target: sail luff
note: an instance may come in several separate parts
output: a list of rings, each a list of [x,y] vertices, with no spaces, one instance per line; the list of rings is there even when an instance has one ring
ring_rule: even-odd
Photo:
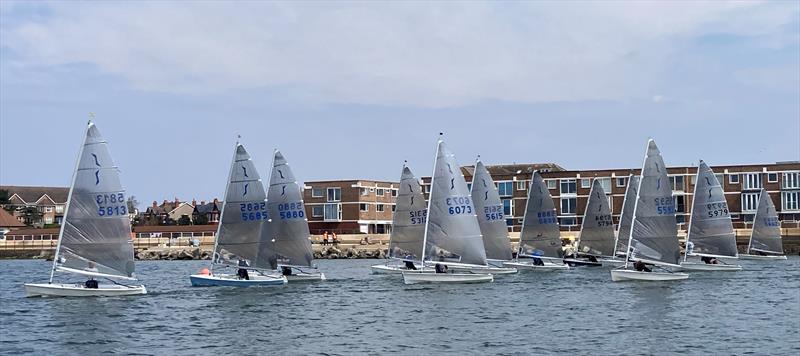
[[[400,182],[395,203],[395,211],[393,215],[392,230],[390,236],[388,254],[390,258],[419,261],[423,259],[422,250],[424,230],[427,219],[427,204],[422,193],[419,183],[409,168],[404,164],[402,169]]]
[[[692,212],[686,240],[687,250],[686,256],[690,255],[737,258],[738,254],[735,235],[727,202],[724,196],[724,192],[720,183],[709,166],[701,160],[698,166],[692,206]]]
[[[500,260],[510,260],[512,257],[512,252],[502,201],[492,178],[487,169],[479,159],[476,162],[473,174],[471,195],[483,239],[484,245],[486,251],[487,259]]]
[[[595,179],[590,190],[589,198],[581,225],[578,247],[578,252],[582,254],[598,256],[613,256],[615,251],[615,246],[614,241],[615,237],[613,223],[611,219],[611,213],[605,193],[599,181]]]

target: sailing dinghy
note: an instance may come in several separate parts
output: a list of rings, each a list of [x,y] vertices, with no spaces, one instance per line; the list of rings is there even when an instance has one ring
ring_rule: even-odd
[[[288,282],[285,277],[273,274],[277,263],[270,236],[266,232],[266,225],[269,218],[265,191],[256,168],[244,146],[237,142],[235,146],[233,158],[229,173],[225,198],[217,231],[210,267],[197,274],[189,276],[192,286],[229,286],[240,287],[282,285]],[[220,267],[237,268],[237,273],[214,273],[215,264]]]
[[[737,259],[738,255],[735,234],[723,189],[712,170],[702,159],[699,164],[693,196],[692,213],[689,225],[689,229],[686,239],[686,252],[684,260],[681,264],[681,269],[687,271],[741,271],[741,266],[728,264],[716,259],[723,258]],[[700,256],[703,262],[689,261],[689,256]]]
[[[680,249],[677,233],[677,223],[675,213],[675,204],[672,194],[672,190],[664,163],[659,150],[654,141],[650,138],[648,145],[637,192],[628,244],[630,250],[624,268],[611,270],[612,281],[626,281],[630,280],[647,281],[666,281],[687,279],[689,274],[681,273],[675,273],[663,268],[664,272],[648,271],[644,263],[657,266],[679,267]],[[630,268],[630,261],[636,261],[638,265],[645,267],[642,271]]]
[[[437,154],[435,159],[428,205],[428,218],[425,223],[423,252],[423,264],[436,265],[436,271],[403,271],[404,284],[429,283],[466,283],[493,282],[493,275],[489,273],[436,273],[452,265],[461,268],[488,268],[482,237],[474,206],[464,179],[454,155],[446,146],[440,137],[437,143]]]
[[[408,167],[404,164],[402,171],[398,194],[393,219],[388,251],[390,262],[371,266],[372,272],[376,274],[398,274],[409,269],[410,264],[414,264],[414,269],[422,269],[422,252],[423,248],[425,223],[427,218],[427,205],[419,182]]]
[[[119,169],[115,166],[110,154],[107,141],[103,139],[97,127],[90,121],[87,128],[71,183],[64,219],[62,223],[49,282],[45,284],[29,283],[24,285],[27,296],[73,296],[77,297],[137,295],[148,293],[143,285],[130,285],[114,280],[129,281],[136,281],[134,274],[134,254],[125,191],[120,182]],[[81,284],[71,283],[53,283],[55,272],[63,272],[88,277],[88,282]],[[113,284],[101,284],[93,278],[106,278]]]
[[[747,254],[740,254],[739,259],[758,260],[785,260],[788,258],[784,255],[780,231],[780,222],[772,200],[769,196],[766,190],[762,188],[750,238],[748,245]]]
[[[589,199],[581,225],[576,256],[565,258],[564,262],[571,266],[617,266],[625,261],[614,259],[615,247],[615,234],[611,211],[606,194],[598,179],[594,179],[589,195]]]
[[[291,282],[302,281],[318,281],[326,279],[325,275],[312,265],[313,255],[310,232],[305,214],[305,209],[301,189],[287,161],[280,151],[275,149],[267,199],[267,203],[270,219],[268,226],[277,255],[279,266],[284,276]]]
[[[569,269],[568,265],[563,262],[564,255],[557,216],[553,201],[545,182],[538,171],[534,171],[533,173],[524,215],[517,260],[502,263],[504,266],[533,271],[560,271]],[[532,261],[519,260],[520,257],[531,258]]]

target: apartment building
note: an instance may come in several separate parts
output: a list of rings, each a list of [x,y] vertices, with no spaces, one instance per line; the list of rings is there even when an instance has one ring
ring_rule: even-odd
[[[399,183],[393,182],[366,180],[334,180],[332,181],[323,181],[305,182],[303,189],[304,202],[310,230],[312,234],[320,234],[325,231],[339,233],[390,233],[392,219]]]

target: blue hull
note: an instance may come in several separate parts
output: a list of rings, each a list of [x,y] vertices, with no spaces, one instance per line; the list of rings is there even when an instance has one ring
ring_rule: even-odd
[[[283,285],[287,283],[286,279],[257,279],[245,280],[226,278],[211,277],[202,275],[192,275],[190,278],[192,286],[198,287],[219,286],[241,287],[262,286],[270,286]]]

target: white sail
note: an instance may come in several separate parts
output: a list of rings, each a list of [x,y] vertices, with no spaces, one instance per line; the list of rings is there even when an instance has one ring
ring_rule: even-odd
[[[134,260],[130,222],[127,208],[126,193],[120,182],[119,170],[113,161],[108,148],[108,144],[94,124],[89,122],[71,187],[59,238],[59,243],[54,261],[54,269],[88,275],[134,279]]]
[[[520,234],[520,243],[519,254],[526,256],[537,256],[560,259],[564,257],[561,241],[560,231],[557,219],[557,215],[552,197],[544,181],[537,170],[533,174],[524,216],[522,230]]]
[[[780,222],[772,200],[766,190],[762,188],[756,213],[754,218],[753,227],[749,244],[748,253],[752,253],[751,251],[776,254],[784,254],[780,232]]]
[[[431,186],[425,234],[425,259],[429,261],[449,261],[477,265],[486,265],[486,256],[474,206],[462,174],[453,154],[440,138],[437,144],[437,154]]]
[[[408,167],[404,165],[402,170],[395,210],[393,214],[393,221],[388,252],[390,258],[415,260],[421,262],[424,239],[424,234],[427,217],[427,205],[419,182]]]
[[[628,183],[623,201],[623,207],[621,213],[617,234],[616,243],[616,253],[621,253],[627,255],[628,251],[628,245],[632,223],[634,210],[639,182],[639,176],[630,175],[628,179]]]
[[[693,198],[692,211],[688,234],[686,240],[687,254],[715,257],[738,257],[736,240],[728,207],[722,186],[709,166],[701,160],[699,164]]]
[[[215,244],[213,263],[267,270],[276,268],[274,253],[271,249],[269,241],[262,235],[262,230],[269,218],[266,201],[266,195],[258,172],[250,156],[242,144],[236,143],[234,155],[230,170],[227,187]]]
[[[304,203],[302,199],[302,192],[289,165],[280,151],[276,150],[274,154],[272,171],[269,184],[268,201],[268,207],[271,219],[269,226],[269,232],[274,240],[276,252],[278,256],[279,264],[289,266],[311,266],[313,255],[308,224],[305,214]]]
[[[510,260],[512,257],[512,250],[502,202],[499,195],[496,187],[488,171],[479,159],[475,166],[472,183],[471,196],[476,210],[487,258],[497,260]]]
[[[611,212],[605,192],[602,187],[599,180],[595,179],[590,190],[589,198],[581,227],[578,248],[578,252],[582,254],[601,256],[614,256],[615,248],[615,238],[613,222],[611,216]]]
[[[675,204],[672,194],[672,190],[665,166],[659,150],[652,138],[648,144],[633,215],[633,220],[629,245],[631,249],[631,259],[654,264],[679,267],[680,250],[677,232],[677,223],[675,213]]]

